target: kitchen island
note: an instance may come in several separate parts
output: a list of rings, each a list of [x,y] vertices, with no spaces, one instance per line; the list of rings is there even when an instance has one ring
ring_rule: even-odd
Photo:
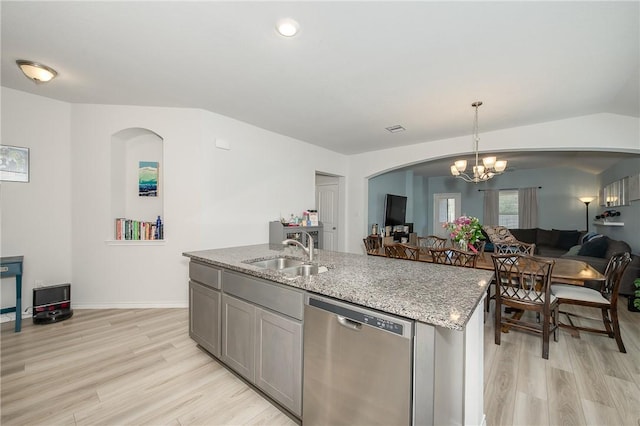
[[[288,330],[287,341],[294,357],[301,352],[303,315],[299,305],[305,296],[319,295],[414,321],[413,338],[411,424],[478,424],[483,422],[483,311],[480,307],[493,272],[472,269],[354,254],[318,250],[314,260],[324,272],[306,277],[291,277],[276,271],[251,265],[255,261],[277,257],[304,258],[299,248],[265,244],[259,245],[198,251],[183,253],[190,258],[191,283],[190,314],[193,306],[200,305],[200,309],[217,310],[218,330],[209,330],[210,324],[195,317],[191,319],[190,334],[207,350],[297,416],[301,417],[299,398],[289,385],[275,390],[274,379],[260,378],[260,357],[270,349],[264,341],[252,347],[228,339],[241,334],[251,334],[251,339],[256,339],[262,323],[281,324],[277,330]],[[202,344],[193,328],[199,323],[211,337],[211,345]],[[228,351],[244,345],[246,353],[253,352],[250,362]],[[302,378],[302,371],[293,373],[292,381],[297,382]],[[259,294],[264,286],[273,290],[270,294]],[[225,321],[236,327],[239,323],[243,328],[229,329]],[[199,285],[206,281],[213,283],[207,289]],[[208,270],[216,273],[209,277]]]

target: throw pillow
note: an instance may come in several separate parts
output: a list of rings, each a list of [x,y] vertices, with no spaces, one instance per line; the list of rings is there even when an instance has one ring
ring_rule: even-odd
[[[584,244],[589,241],[593,239],[603,237],[603,235],[595,232],[589,232],[584,235],[581,240],[581,244]]]
[[[582,245],[578,253],[579,256],[586,256],[593,257],[604,258],[608,247],[608,240],[605,238],[596,238]]]
[[[505,226],[483,226],[488,236],[490,241],[494,243],[511,242],[515,242],[516,239]]]
[[[566,253],[561,256],[577,256],[579,252],[582,247],[582,245],[575,245],[569,249],[567,253]]]

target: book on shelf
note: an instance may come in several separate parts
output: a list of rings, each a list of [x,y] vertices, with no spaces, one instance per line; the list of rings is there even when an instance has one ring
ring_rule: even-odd
[[[135,241],[144,240],[162,240],[164,236],[162,223],[159,219],[155,222],[147,221],[142,221],[124,218],[115,218],[115,240],[130,240]]]

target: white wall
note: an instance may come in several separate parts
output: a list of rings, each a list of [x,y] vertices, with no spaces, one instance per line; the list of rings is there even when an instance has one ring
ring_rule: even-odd
[[[268,242],[268,221],[277,220],[283,213],[298,212],[315,207],[315,171],[342,176],[347,174],[347,157],[207,111],[189,109],[69,104],[2,88],[2,143],[31,147],[31,182],[27,184],[2,183],[2,255],[25,255],[23,305],[30,305],[34,279],[43,280],[45,284],[72,282],[72,303],[74,307],[187,306],[187,259],[182,256],[183,251]],[[145,128],[157,133],[163,140],[164,149],[162,166],[166,244],[151,246],[106,244],[113,236],[113,218],[111,212],[111,135],[128,128]],[[12,284],[2,284],[3,306],[13,305]],[[229,151],[215,148],[215,138],[226,139],[232,147]]]
[[[0,182],[1,256],[24,255],[23,289],[23,308],[31,306],[34,283],[37,279],[47,285],[70,282],[72,277],[71,236],[71,201],[70,120],[70,108],[69,104],[9,89],[2,87],[1,92],[2,144],[30,148],[30,183]],[[15,291],[14,278],[4,278],[2,282],[0,297],[2,307],[15,306]]]
[[[640,153],[640,119],[632,117],[612,114],[597,114],[593,115],[491,132],[483,133],[482,150],[492,152],[542,150],[548,151],[559,150],[589,150],[616,151]],[[367,234],[368,178],[397,168],[431,159],[470,154],[472,149],[469,136],[454,138],[349,156],[348,206],[347,251],[356,253],[361,251],[362,237]]]
[[[72,241],[74,296],[74,305],[89,307],[116,306],[187,306],[187,259],[180,255],[185,251],[268,242],[268,222],[290,212],[298,213],[315,206],[315,170],[340,175],[346,175],[346,159],[341,155],[206,111],[189,109],[88,105],[72,105],[72,121],[73,220],[76,226]],[[165,237],[166,243],[162,245],[108,245],[104,240],[110,238],[113,219],[110,214],[110,162],[94,160],[109,158],[111,135],[126,128],[146,128],[163,138],[163,182]],[[228,141],[232,149],[224,150],[215,147],[216,137]],[[90,181],[81,176],[93,176]]]

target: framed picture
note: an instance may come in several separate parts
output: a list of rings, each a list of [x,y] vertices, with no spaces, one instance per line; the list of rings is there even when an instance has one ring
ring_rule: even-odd
[[[29,182],[29,148],[4,145],[0,145],[0,180],[19,182]]]
[[[139,162],[138,177],[138,192],[139,196],[152,197],[157,197],[158,191],[158,162],[142,161]]]

